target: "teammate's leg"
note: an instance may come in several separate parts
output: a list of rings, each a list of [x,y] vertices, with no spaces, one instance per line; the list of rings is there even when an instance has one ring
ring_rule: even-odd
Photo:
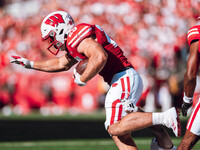
[[[199,139],[198,135],[193,134],[193,133],[188,130],[186,130],[185,134],[179,146],[178,145],[178,150],[187,150],[192,149],[192,148]]]
[[[195,106],[189,119],[187,125],[186,129],[187,129],[183,138],[178,148],[178,150],[182,150],[191,149],[199,139],[200,131],[200,124],[199,126],[200,122],[200,99],[199,99]]]

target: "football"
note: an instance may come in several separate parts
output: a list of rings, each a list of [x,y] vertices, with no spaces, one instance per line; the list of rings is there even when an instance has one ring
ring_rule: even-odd
[[[87,57],[86,59],[84,59],[77,64],[76,68],[76,72],[80,74],[81,76],[84,71],[85,71],[88,61]]]

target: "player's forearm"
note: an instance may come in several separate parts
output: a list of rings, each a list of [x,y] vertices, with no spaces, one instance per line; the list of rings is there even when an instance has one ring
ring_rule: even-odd
[[[34,61],[33,69],[46,72],[57,72],[67,70],[67,68],[63,67],[65,66],[60,65],[59,59],[57,58],[53,58],[53,59],[38,61]]]
[[[196,83],[196,76],[189,76],[188,77],[187,72],[184,77],[184,91],[186,96],[189,97],[193,97],[194,91],[195,91]]]
[[[107,61],[107,56],[99,56],[95,57],[96,56],[89,58],[87,67],[83,74],[81,76],[80,80],[85,83],[87,82],[100,72],[104,67]]]

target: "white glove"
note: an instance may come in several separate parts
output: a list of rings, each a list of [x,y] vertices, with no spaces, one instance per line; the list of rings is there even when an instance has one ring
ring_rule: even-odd
[[[137,112],[138,108],[133,102],[133,100],[129,99],[125,99],[121,100],[123,107],[123,108],[126,113]]]
[[[25,67],[26,68],[33,68],[33,66],[34,62],[32,61],[30,61],[25,58],[18,56],[12,56],[12,60],[9,62],[21,65]]]
[[[73,71],[74,75],[73,73],[74,81],[75,83],[80,86],[85,86],[87,84],[83,82],[80,80],[81,75],[78,73],[77,74],[75,67]]]
[[[186,117],[189,109],[192,105],[193,103],[193,97],[187,97],[184,91],[183,103],[181,107],[182,113],[183,116]]]

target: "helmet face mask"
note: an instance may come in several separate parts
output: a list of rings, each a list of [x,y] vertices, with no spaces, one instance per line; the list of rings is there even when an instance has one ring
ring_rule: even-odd
[[[48,35],[44,38],[43,39],[43,40],[47,40],[50,44],[48,48],[46,49],[49,50],[52,54],[57,55],[59,51],[59,49],[60,51],[63,44],[61,42],[57,41],[55,37],[56,37],[56,33],[54,31],[50,31]]]
[[[45,18],[42,23],[41,26],[42,39],[43,41],[49,39],[50,46],[47,48],[52,54],[57,55],[59,51],[59,50],[63,50],[63,44],[64,46],[66,40],[65,38],[66,36],[71,30],[75,25],[75,24],[72,17],[66,12],[62,11],[56,11],[50,14],[46,17]]]

